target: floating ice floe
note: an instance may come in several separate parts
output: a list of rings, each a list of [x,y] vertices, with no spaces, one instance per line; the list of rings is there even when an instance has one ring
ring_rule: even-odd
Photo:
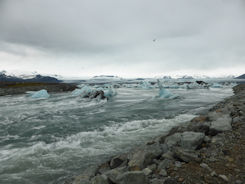
[[[221,84],[217,83],[213,83],[212,86],[214,88],[223,88],[223,86]]]
[[[91,99],[95,98],[99,99],[103,99],[107,98],[107,99],[111,98],[117,94],[116,90],[110,86],[104,85],[106,86],[100,87],[96,86],[97,88],[84,85],[81,89],[76,89],[72,92],[72,96],[80,96],[84,98],[91,98]]]
[[[50,97],[50,96],[47,91],[48,90],[43,89],[42,90],[34,92],[28,92],[31,96],[32,98],[45,99]]]
[[[140,87],[144,89],[152,89],[153,87],[150,82],[146,81],[142,81],[140,84]]]

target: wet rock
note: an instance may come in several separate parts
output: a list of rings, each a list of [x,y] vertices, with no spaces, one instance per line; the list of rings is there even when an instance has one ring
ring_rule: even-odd
[[[101,164],[98,168],[96,172],[96,174],[102,174],[110,170],[111,169],[108,162]]]
[[[161,169],[159,173],[160,176],[166,177],[167,175],[167,171],[165,169]]]
[[[129,159],[130,160],[128,164],[129,168],[137,168],[143,169],[144,168],[148,165],[153,163],[153,159],[157,158],[158,156],[159,158],[162,153],[162,150],[160,145],[159,144],[156,144],[152,145],[148,145],[146,146],[142,149],[140,149],[131,155]],[[131,170],[133,169],[129,169]]]
[[[206,169],[210,172],[212,172],[212,169],[205,163],[201,163],[200,166],[205,169]]]
[[[121,175],[117,177],[117,180],[119,184],[148,184],[149,182],[149,181],[145,174],[143,173],[145,172],[139,171],[129,171],[131,172],[126,172]]]
[[[237,180],[236,179],[235,184],[241,184],[244,183],[240,180]]]
[[[209,129],[209,134],[213,136],[218,134],[219,133],[226,131],[228,131],[232,129],[231,124],[231,119],[229,115],[222,115],[224,116],[220,117],[216,120],[211,122],[210,131]]]
[[[187,162],[187,163],[191,161],[199,162],[202,160],[199,158],[199,154],[198,156],[197,152],[189,150],[185,150],[181,148],[178,148],[174,149],[174,157],[182,161]]]
[[[145,175],[147,176],[151,174],[152,172],[152,170],[148,168],[146,168],[142,170]]]
[[[172,160],[168,159],[164,159],[164,160],[160,162],[158,166],[158,170],[164,169],[168,169],[173,162]]]
[[[156,170],[157,166],[156,164],[152,164],[147,167],[148,168],[153,171]]]
[[[113,157],[110,161],[110,168],[113,169],[118,167],[126,160],[126,156],[115,156],[117,157]]]
[[[181,138],[180,145],[182,148],[189,149],[195,149],[203,142],[205,135],[204,133],[194,132],[184,132],[183,134],[182,132]]]
[[[107,176],[105,175],[97,175],[99,176],[95,176],[92,180],[91,184],[109,184],[108,179],[107,181]]]
[[[193,123],[189,125],[188,130],[191,131],[197,132],[201,132],[205,134],[207,134],[209,131],[211,124],[210,122],[195,122],[197,123]]]
[[[210,175],[213,176],[211,177],[217,176],[217,175],[215,171],[212,171]]]
[[[205,135],[204,133],[198,132],[187,131],[187,132],[180,133],[176,133],[166,138],[165,143],[169,146],[167,147],[181,146],[182,148],[189,149],[193,149],[193,150],[197,148],[203,142]]]
[[[179,144],[179,143],[181,139],[181,133],[176,133],[170,136],[165,139],[165,143],[168,147],[172,147],[178,144]]]
[[[175,180],[177,179],[171,178],[167,178],[164,182],[164,184],[177,184],[179,183]]]
[[[180,168],[182,167],[182,163],[178,161],[175,162],[175,167]]]
[[[150,184],[163,184],[165,180],[166,179],[161,179],[155,178],[151,180],[150,179]]]
[[[121,167],[123,168],[118,168],[110,170],[104,173],[108,178],[108,180],[114,183],[117,183],[117,177],[123,173],[127,171],[126,168],[127,167]]]
[[[163,154],[162,153],[162,157],[161,155],[162,159],[173,159],[173,152],[169,151]]]
[[[90,167],[87,169],[81,174],[73,178],[75,179],[73,181],[72,184],[91,184],[90,179],[90,178],[94,177],[95,169],[94,167]]]
[[[209,121],[209,117],[208,116],[204,116],[202,115],[197,117],[196,117],[191,120],[191,122],[196,123],[200,122],[201,123]]]

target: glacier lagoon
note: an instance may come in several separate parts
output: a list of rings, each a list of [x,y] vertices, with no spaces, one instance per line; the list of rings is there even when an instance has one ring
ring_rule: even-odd
[[[32,99],[25,95],[10,96],[0,97],[0,183],[9,184],[17,183],[20,184],[55,184],[63,183],[65,179],[80,173],[91,165],[95,165],[118,153],[125,152],[167,131],[172,127],[182,123],[191,119],[198,114],[203,113],[209,109],[212,105],[233,94],[231,87],[214,88],[206,89],[189,89],[177,88],[167,90],[179,98],[169,99],[156,98],[159,93],[159,89],[153,88],[147,90],[144,83],[144,88],[124,87],[116,89],[117,95],[108,100],[87,99],[72,95],[72,93],[52,93],[48,99]]]

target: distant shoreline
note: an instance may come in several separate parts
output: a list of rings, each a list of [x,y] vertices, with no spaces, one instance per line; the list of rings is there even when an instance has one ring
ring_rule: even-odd
[[[77,88],[77,84],[73,83],[55,83],[37,82],[0,82],[0,96],[13,95],[25,94],[28,91],[36,91],[40,90],[45,89],[50,93],[57,92],[65,92],[72,91]]]

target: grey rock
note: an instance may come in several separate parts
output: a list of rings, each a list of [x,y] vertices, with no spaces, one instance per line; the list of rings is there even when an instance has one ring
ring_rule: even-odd
[[[147,167],[148,168],[153,171],[156,170],[157,166],[156,164],[152,164]]]
[[[237,180],[236,179],[235,184],[241,184],[244,183],[240,180]]]
[[[227,176],[223,175],[219,175],[219,178],[223,179],[224,181],[228,182],[228,180]]]
[[[241,122],[241,121],[240,117],[236,117],[232,119],[232,123],[237,123]]]
[[[123,168],[118,168],[110,170],[104,173],[108,178],[108,180],[114,183],[117,183],[117,180],[116,180],[118,176],[125,172],[126,172],[126,167],[121,167]]]
[[[174,160],[167,159],[165,159],[159,163],[158,168],[159,170],[164,169],[165,169],[169,168],[173,161]]]
[[[129,168],[134,168],[136,167],[142,169],[146,167],[148,165],[153,163],[153,159],[157,158],[158,157],[162,154],[162,150],[160,144],[154,144],[152,145],[148,145],[132,154],[132,156],[130,156],[128,164]]]
[[[175,167],[180,168],[182,167],[182,163],[178,161],[175,162]]]
[[[94,176],[96,177],[92,178],[92,180],[91,184],[109,184],[108,180],[106,175],[97,175],[99,176]]]
[[[205,169],[206,169],[211,172],[212,172],[212,169],[205,163],[201,163],[200,166]]]
[[[167,137],[165,140],[165,144],[169,147],[172,147],[178,144],[179,144],[179,143],[181,139],[181,133],[176,133],[172,135]]]
[[[145,175],[147,176],[151,174],[152,172],[152,170],[148,168],[146,168],[142,170]]]
[[[176,158],[185,162],[196,161],[194,162],[199,162],[202,160],[199,158],[199,154],[198,156],[197,152],[189,150],[185,150],[181,148],[177,148],[175,149],[174,150],[174,154],[175,158]]]
[[[222,115],[224,116],[220,117],[216,120],[211,122],[211,124],[209,134],[212,135],[212,136],[222,132],[231,130],[232,129],[231,122],[232,121],[230,116],[228,115]]]
[[[195,122],[197,123],[193,123],[189,125],[188,130],[191,131],[197,132],[201,132],[205,134],[207,134],[207,132],[209,132],[210,127],[211,123],[209,122]]]
[[[164,179],[161,179],[155,178],[151,180],[150,179],[150,184],[163,184],[164,183]]]
[[[204,137],[204,142],[209,143],[211,142],[211,138],[207,136]]]
[[[183,132],[181,136],[180,146],[183,148],[188,149],[195,149],[203,142],[205,135],[204,133],[196,132]]]
[[[148,184],[149,182],[149,181],[145,174],[141,171],[129,171],[131,172],[126,172],[119,176],[118,176],[117,180],[119,184]]]
[[[167,173],[165,169],[161,169],[159,173],[159,175],[163,176],[164,177],[168,176],[167,175]]]
[[[176,146],[180,146],[186,149],[195,149],[203,142],[205,135],[204,133],[198,132],[187,131],[187,132],[180,133],[176,133],[170,136],[165,139],[165,144],[167,144],[169,148]]]
[[[162,157],[161,155],[162,159],[173,159],[173,152],[169,151],[163,154],[162,153]]]
[[[113,169],[119,167],[126,159],[126,157],[120,156],[115,156],[117,157],[113,157],[110,161],[110,165],[111,169]]]
[[[217,175],[215,171],[212,171],[210,175],[213,176],[211,177],[217,176]]]
[[[175,180],[177,179],[171,178],[167,178],[164,182],[164,184],[177,184],[179,183]]]

